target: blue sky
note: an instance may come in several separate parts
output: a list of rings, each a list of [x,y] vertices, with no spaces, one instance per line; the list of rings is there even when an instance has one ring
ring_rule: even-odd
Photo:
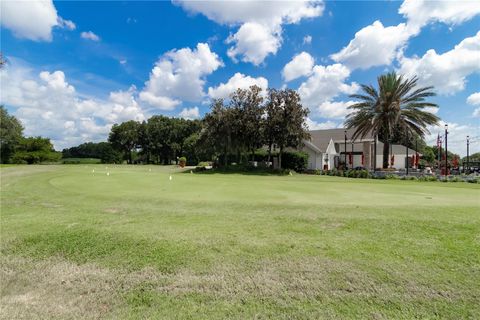
[[[1,30],[1,50],[9,64],[1,72],[1,102],[24,123],[26,134],[50,136],[57,149],[89,141],[105,140],[113,123],[134,119],[143,120],[156,113],[196,119],[208,111],[210,98],[225,97],[235,88],[256,84],[262,87],[288,87],[298,90],[304,103],[311,111],[308,121],[311,128],[329,128],[341,126],[351,100],[348,95],[358,91],[358,83],[374,84],[379,74],[393,70],[408,75],[418,75],[421,85],[434,85],[438,96],[433,99],[441,107],[435,111],[450,127],[450,149],[465,154],[465,135],[471,135],[473,152],[480,150],[480,1],[390,1],[218,2],[152,1],[144,2],[112,1],[100,2],[50,1],[18,2],[2,1]],[[430,144],[443,128],[443,121],[440,128],[433,128],[427,140]]]

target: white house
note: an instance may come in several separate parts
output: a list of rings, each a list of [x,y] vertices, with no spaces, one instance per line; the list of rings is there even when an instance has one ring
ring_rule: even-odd
[[[355,130],[351,129],[345,131],[345,129],[329,129],[327,130],[316,130],[310,131],[311,139],[308,141],[304,141],[304,147],[301,149],[309,155],[308,169],[331,169],[338,168],[341,163],[347,163],[346,168],[354,168],[361,167],[374,170],[375,139],[371,134],[361,139],[357,138],[354,142],[351,138]],[[406,169],[407,147],[395,144],[391,146],[389,156],[389,163],[390,167],[398,169]],[[383,157],[383,143],[377,140],[377,146],[376,167],[381,169]],[[412,167],[412,155],[417,153],[408,147],[408,156],[410,163],[410,167]],[[390,164],[393,159],[393,165]]]

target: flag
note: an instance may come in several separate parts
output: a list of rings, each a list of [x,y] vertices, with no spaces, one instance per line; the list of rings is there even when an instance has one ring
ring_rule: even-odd
[[[351,153],[349,153],[349,164],[352,165],[353,163],[353,154]]]
[[[392,167],[394,164],[395,158],[393,153],[391,156],[390,163]]]
[[[364,162],[365,158],[364,154],[362,151],[361,160],[361,165],[364,166]]]
[[[415,161],[416,159],[415,164],[415,166],[418,167],[419,163],[419,155],[420,154],[416,153]]]
[[[414,164],[415,166],[416,161],[415,160],[415,154],[413,154],[411,160],[412,167]]]
[[[453,166],[454,168],[458,167],[458,158],[455,156],[453,160]]]

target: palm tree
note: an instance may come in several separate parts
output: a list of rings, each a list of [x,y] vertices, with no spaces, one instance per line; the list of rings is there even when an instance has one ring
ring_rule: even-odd
[[[388,159],[390,139],[398,129],[408,137],[419,136],[423,138],[427,132],[428,134],[427,125],[436,125],[440,119],[435,115],[425,110],[426,107],[438,107],[437,104],[425,101],[426,98],[434,96],[433,87],[426,87],[416,88],[418,80],[417,76],[409,79],[395,73],[391,72],[378,77],[378,90],[371,85],[361,85],[363,92],[362,94],[354,94],[350,97],[360,100],[348,108],[354,111],[348,115],[345,122],[346,128],[356,128],[352,139],[362,138],[371,133],[375,136],[380,136],[383,140],[384,144],[383,149],[383,168],[388,168]]]

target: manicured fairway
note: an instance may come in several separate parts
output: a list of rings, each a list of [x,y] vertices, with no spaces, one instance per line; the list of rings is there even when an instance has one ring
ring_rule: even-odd
[[[121,319],[405,319],[480,319],[480,186],[464,183],[365,180],[320,176],[268,176],[182,173],[172,167],[147,166],[64,165],[60,166],[18,166],[1,168],[1,319],[61,319],[94,318]]]

